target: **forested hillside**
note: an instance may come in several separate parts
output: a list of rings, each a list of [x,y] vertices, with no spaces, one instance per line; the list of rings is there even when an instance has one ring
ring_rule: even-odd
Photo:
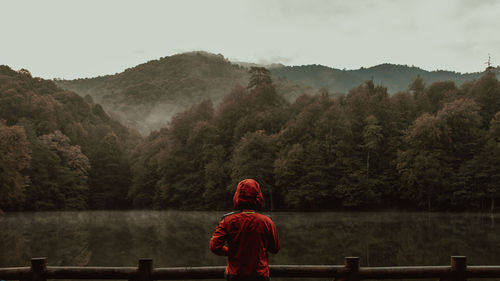
[[[342,70],[319,65],[287,66],[278,66],[270,68],[271,72],[274,76],[283,78],[318,89],[324,88],[333,93],[345,93],[367,80],[373,80],[375,84],[380,84],[385,86],[390,94],[406,90],[408,85],[415,77],[420,76],[429,84],[440,81],[452,81],[459,85],[464,83],[481,77],[484,73],[467,73],[463,74],[455,72],[441,70],[431,71],[427,71],[417,67],[412,66],[388,64],[381,64],[381,65],[353,70]]]
[[[256,178],[262,185],[268,208],[293,210],[391,208],[443,210],[473,210],[493,208],[495,200],[500,194],[497,184],[500,173],[500,85],[493,73],[488,73],[476,81],[457,87],[453,81],[437,82],[426,86],[421,77],[414,80],[407,91],[389,95],[386,87],[368,81],[340,96],[332,97],[326,93],[301,96],[291,103],[278,94],[265,70],[252,69],[253,74],[248,87],[235,87],[215,108],[211,102],[203,102],[174,117],[168,128],[153,132],[145,141],[135,148],[132,157],[133,184],[129,194],[135,207],[146,207],[192,209],[230,208],[232,193],[237,182],[246,177]]]
[[[145,135],[153,130],[165,127],[174,114],[181,112],[202,101],[208,99],[216,106],[235,85],[247,85],[249,80],[248,69],[256,64],[242,63],[233,63],[222,56],[204,52],[189,52],[161,58],[128,69],[120,73],[93,78],[70,80],[56,80],[57,84],[62,88],[76,92],[82,96],[89,95],[104,107],[107,112],[127,126],[135,128]],[[269,67],[277,92],[292,103],[298,96],[307,92],[311,93],[319,89],[324,89],[332,93],[345,93],[367,80],[373,80],[375,84],[384,85],[390,94],[406,90],[408,85],[415,77],[420,76],[429,84],[440,81],[453,81],[457,85],[479,78],[481,73],[462,74],[448,71],[426,71],[420,68],[400,65],[386,64],[355,70],[340,70],[319,65],[289,66],[274,64]]]
[[[16,72],[2,65],[0,74],[0,208],[6,210],[153,208],[166,209],[230,209],[235,185],[241,179],[251,177],[260,182],[265,196],[267,209],[292,210],[349,209],[383,209],[390,208],[444,210],[493,210],[500,191],[497,184],[500,174],[500,84],[493,72],[488,72],[478,79],[458,86],[452,80],[427,84],[418,76],[405,90],[390,96],[386,87],[369,80],[352,89],[346,94],[330,94],[324,89],[315,94],[305,94],[292,101],[279,93],[269,71],[258,67],[250,68],[248,84],[232,87],[217,105],[207,99],[174,116],[167,126],[142,138],[112,119],[90,96],[82,97],[57,87],[54,82],[32,77],[26,69]]]
[[[81,97],[74,93],[62,90],[56,86],[54,82],[32,77],[27,70],[15,71],[6,66],[0,66],[0,209],[9,210],[102,209],[130,207],[127,193],[131,180],[130,163],[126,152],[140,140],[140,136],[109,117],[99,104],[95,104],[90,97]]]
[[[128,69],[121,73],[94,78],[70,80],[56,80],[57,84],[63,88],[76,92],[83,96],[89,95],[97,102],[103,105],[106,110],[125,124],[147,134],[153,129],[159,129],[165,126],[174,114],[182,111],[208,98],[216,105],[235,85],[247,85],[249,77],[247,68],[233,64],[222,56],[203,52],[190,52],[166,57],[151,61]],[[276,79],[275,83],[279,93],[291,100],[304,93],[308,88],[291,83],[283,79]]]

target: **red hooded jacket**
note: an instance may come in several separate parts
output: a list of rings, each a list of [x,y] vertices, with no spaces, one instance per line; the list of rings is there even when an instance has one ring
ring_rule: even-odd
[[[228,256],[228,263],[226,269],[226,275],[243,276],[269,276],[268,256],[268,252],[276,254],[279,250],[278,234],[274,223],[270,218],[255,211],[262,207],[263,197],[258,183],[255,180],[247,179],[240,182],[237,187],[233,200],[234,209],[241,211],[224,216],[214,232],[210,241],[210,247],[211,251],[218,255]]]

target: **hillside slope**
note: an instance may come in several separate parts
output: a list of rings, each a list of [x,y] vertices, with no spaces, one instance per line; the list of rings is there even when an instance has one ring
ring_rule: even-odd
[[[249,77],[248,68],[233,64],[221,55],[216,55],[203,52],[191,52],[162,58],[148,62],[126,70],[118,74],[86,79],[66,80],[56,81],[59,86],[76,92],[83,96],[89,95],[127,125],[138,129],[143,133],[148,133],[154,129],[158,129],[165,126],[174,114],[180,112],[193,105],[208,99],[217,104],[235,85],[247,85]],[[277,78],[275,82],[279,92],[285,95],[288,99],[292,100],[306,91],[306,87],[299,86]]]
[[[237,85],[247,85],[249,77],[248,71],[251,66],[260,66],[252,63],[232,62],[220,55],[203,52],[189,52],[161,58],[127,69],[120,73],[92,78],[55,81],[62,88],[76,92],[83,96],[89,95],[97,102],[103,105],[106,111],[126,125],[137,129],[144,134],[166,126],[173,115],[205,100],[211,100],[215,105]],[[270,70],[278,93],[290,101],[307,92],[311,93],[323,88],[332,93],[345,93],[368,80],[373,80],[376,85],[384,85],[391,94],[401,91],[407,90],[408,86],[418,75],[422,77],[427,85],[440,81],[452,81],[459,85],[480,77],[483,73],[464,74],[447,71],[427,71],[419,68],[400,65],[386,64],[355,70],[341,70],[320,65],[288,66],[274,64],[267,66]]]
[[[122,208],[127,205],[127,192],[130,181],[130,170],[126,154],[140,139],[138,133],[128,129],[109,116],[99,104],[94,103],[90,97],[82,97],[72,92],[61,89],[52,81],[32,77],[27,70],[14,71],[7,66],[0,66],[0,152],[0,209],[50,210],[57,209]]]

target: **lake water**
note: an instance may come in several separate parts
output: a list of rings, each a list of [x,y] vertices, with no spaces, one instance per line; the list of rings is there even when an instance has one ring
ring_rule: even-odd
[[[30,257],[47,257],[49,265],[96,266],[136,266],[139,258],[145,257],[154,258],[154,267],[225,265],[225,258],[213,255],[208,248],[209,239],[223,212],[141,211],[89,211],[85,212],[62,212],[8,213],[0,217],[0,267],[29,266]],[[359,256],[361,266],[429,265],[449,265],[450,255],[466,255],[469,265],[500,265],[500,214],[470,214],[386,212],[328,212],[298,213],[278,212],[270,214],[277,226],[282,250],[278,255],[270,255],[271,264],[343,264],[345,256]]]

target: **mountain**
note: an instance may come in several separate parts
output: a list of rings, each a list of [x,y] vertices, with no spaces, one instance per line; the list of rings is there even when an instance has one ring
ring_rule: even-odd
[[[248,85],[250,67],[263,65],[244,62],[232,62],[222,56],[205,52],[190,52],[165,57],[135,66],[117,74],[83,79],[54,81],[62,88],[73,91],[83,96],[89,95],[98,103],[102,104],[106,111],[126,125],[137,129],[143,134],[166,126],[173,115],[205,100],[211,100],[215,105],[238,84],[244,86]],[[307,92],[311,93],[323,88],[332,93],[345,93],[368,80],[374,80],[375,84],[386,86],[390,94],[406,90],[413,79],[420,75],[429,86],[433,82],[450,80],[458,84],[473,80],[481,76],[481,73],[462,74],[448,71],[428,71],[412,66],[385,64],[354,70],[341,70],[320,65],[286,66],[279,64],[265,65],[271,72],[278,93],[290,101]]]
[[[438,81],[452,81],[459,85],[467,81],[471,81],[484,75],[484,72],[470,73],[463,74],[456,72],[440,70],[434,71],[427,71],[417,67],[412,66],[389,64],[382,64],[368,68],[362,68],[355,70],[342,70],[319,65],[287,66],[270,68],[271,73],[275,76],[308,86],[317,89],[324,88],[331,92],[340,93],[345,93],[367,80],[373,80],[375,84],[384,86],[388,88],[389,93],[393,94],[399,91],[403,91],[407,90],[408,86],[418,75],[423,78],[428,85]]]
[[[61,87],[76,92],[83,96],[89,95],[97,102],[102,104],[106,110],[129,126],[136,128],[145,134],[154,129],[164,128],[173,115],[207,99],[216,104],[237,84],[247,86],[249,78],[248,68],[243,66],[232,63],[221,55],[217,55],[204,52],[190,52],[162,58],[145,63],[116,74],[87,79],[61,80],[55,82]],[[308,87],[303,87],[282,79],[275,79],[275,83],[279,93],[292,100],[306,91]]]

